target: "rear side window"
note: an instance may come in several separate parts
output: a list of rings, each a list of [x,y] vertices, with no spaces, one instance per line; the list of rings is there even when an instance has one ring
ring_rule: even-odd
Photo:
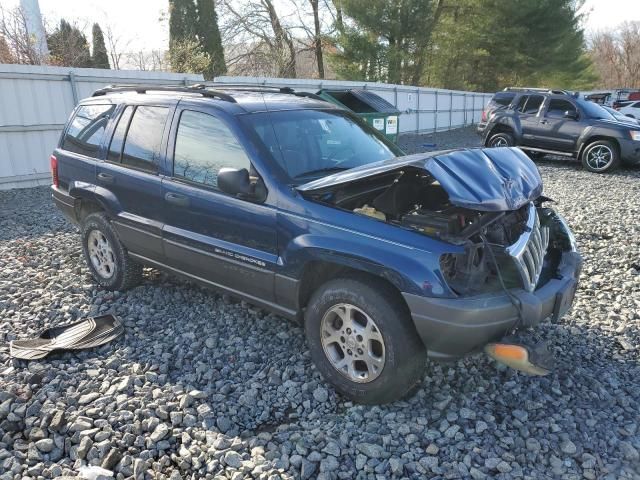
[[[522,113],[527,114],[537,114],[538,111],[543,102],[545,97],[541,95],[525,95],[520,98],[516,110]]]
[[[224,167],[250,170],[250,161],[238,140],[224,123],[214,116],[198,112],[185,110],[181,115],[176,138],[174,157],[174,176],[183,178],[193,182],[216,188],[218,171]]]
[[[127,106],[123,112],[113,135],[109,149],[108,160],[121,163],[123,165],[150,172],[156,173],[158,169],[163,130],[167,119],[169,109],[165,107],[147,106]]]
[[[563,118],[566,111],[576,113],[576,109],[574,105],[570,102],[566,100],[558,99],[552,99],[549,104],[547,112],[547,117],[558,118]]]
[[[493,103],[497,105],[504,106],[506,107],[509,106],[515,97],[515,93],[503,93],[499,94],[495,94],[492,100]]]
[[[105,105],[97,105],[96,104],[79,106],[65,133],[61,147],[65,150],[93,157],[97,156],[101,141],[108,121],[116,105],[107,104]]]
[[[134,108],[133,106],[127,106],[121,115],[111,141],[107,158],[109,161],[120,162],[125,136]]]

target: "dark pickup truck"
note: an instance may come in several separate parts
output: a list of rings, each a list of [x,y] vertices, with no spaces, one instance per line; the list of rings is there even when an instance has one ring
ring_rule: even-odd
[[[484,145],[492,147],[518,146],[534,157],[551,154],[579,159],[587,170],[598,173],[612,170],[622,162],[631,165],[640,164],[640,127],[616,120],[610,113],[595,103],[577,98],[567,93],[537,89],[508,89],[496,93],[483,113],[483,117],[478,126],[478,133],[482,136]]]
[[[312,358],[320,372],[343,394],[362,403],[390,402],[408,393],[422,379],[426,357],[448,361],[477,351],[517,330],[528,328],[547,318],[559,319],[572,304],[581,264],[573,236],[562,217],[545,204],[541,178],[533,162],[517,148],[457,150],[405,156],[394,144],[351,114],[316,97],[286,89],[214,87],[133,87],[102,89],[76,107],[51,158],[54,202],[70,220],[80,226],[86,263],[97,283],[108,290],[133,288],[141,278],[142,264],[163,269],[303,322]],[[528,349],[516,344],[493,348],[493,357],[528,364]]]

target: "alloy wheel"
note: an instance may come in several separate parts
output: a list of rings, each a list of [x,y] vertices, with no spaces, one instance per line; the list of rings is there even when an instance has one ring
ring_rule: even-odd
[[[586,153],[586,162],[591,169],[598,171],[604,170],[610,165],[614,158],[614,154],[610,147],[603,145],[595,145],[589,149]]]
[[[494,139],[493,139],[491,143],[491,147],[508,147],[509,145],[507,141],[504,137],[498,137]]]
[[[98,230],[92,230],[89,234],[87,238],[89,257],[94,268],[98,275],[104,279],[109,279],[115,274],[116,264],[115,254],[109,241],[103,233]]]
[[[378,327],[371,317],[359,308],[350,304],[343,303],[335,305],[326,312],[321,321],[321,341],[324,352],[333,367],[350,380],[359,383],[367,383],[376,379],[381,373],[385,364],[385,346],[383,338]]]

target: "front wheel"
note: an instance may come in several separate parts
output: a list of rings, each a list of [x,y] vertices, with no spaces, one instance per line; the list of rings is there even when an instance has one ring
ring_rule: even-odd
[[[584,148],[581,160],[585,169],[595,173],[603,173],[614,169],[620,164],[620,157],[617,146],[613,142],[606,140],[599,140],[591,143]]]
[[[418,336],[406,306],[392,289],[382,282],[368,279],[366,283],[360,278],[343,278],[327,282],[314,293],[305,314],[305,329],[312,359],[322,375],[340,393],[354,401],[367,404],[380,404],[395,401],[405,396],[422,380],[426,361],[426,351]]]
[[[514,145],[515,143],[513,136],[511,134],[504,132],[498,133],[490,137],[487,143],[487,146],[492,148],[501,147],[509,147]]]

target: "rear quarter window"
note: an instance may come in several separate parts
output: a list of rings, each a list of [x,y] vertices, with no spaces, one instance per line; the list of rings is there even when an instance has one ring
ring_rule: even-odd
[[[491,102],[497,105],[506,107],[509,106],[515,97],[515,96],[514,92],[509,94],[495,94]]]
[[[92,157],[96,157],[103,137],[106,126],[112,114],[115,109],[115,105],[109,104],[92,104],[79,106],[67,127],[62,140],[62,149],[72,152]]]

